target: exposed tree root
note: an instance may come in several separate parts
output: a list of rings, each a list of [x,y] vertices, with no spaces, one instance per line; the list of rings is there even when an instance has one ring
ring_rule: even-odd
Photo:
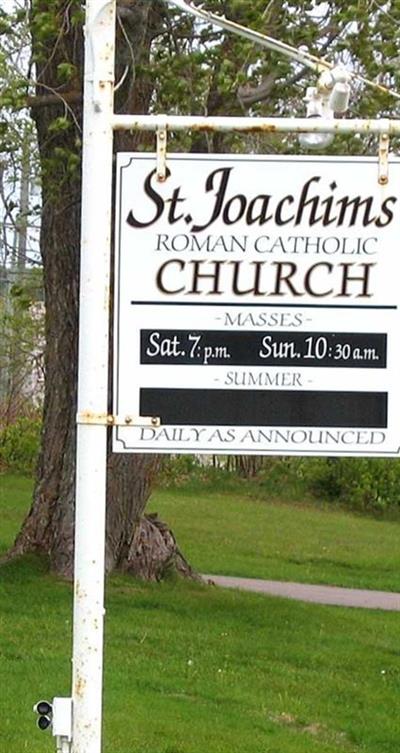
[[[136,528],[128,556],[119,566],[125,571],[143,580],[159,581],[174,572],[183,577],[198,581],[202,580],[185,559],[178,546],[174,535],[168,526],[159,519],[157,514],[150,514],[144,516]]]

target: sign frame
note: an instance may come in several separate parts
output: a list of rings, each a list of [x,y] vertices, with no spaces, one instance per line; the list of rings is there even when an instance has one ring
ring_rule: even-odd
[[[397,264],[393,251],[385,251],[400,225],[398,199],[392,195],[392,185],[379,184],[375,158],[346,157],[238,155],[168,155],[169,177],[165,183],[156,181],[156,155],[123,153],[118,158],[117,176],[114,414],[134,414],[136,425],[115,427],[113,441],[116,452],[141,452],[221,454],[397,456],[400,451],[400,436],[391,438],[391,447],[383,436],[388,403],[391,423],[395,424],[393,409],[400,418],[400,409],[392,376],[400,354],[389,347],[391,373],[386,365],[388,325],[392,336],[400,324],[392,266]],[[264,361],[278,380],[280,366],[286,369],[281,375],[288,383],[297,375],[296,394],[278,389],[270,398],[284,414],[293,414],[293,402],[302,402],[307,421],[295,420],[292,427],[293,441],[287,439],[288,420],[280,426],[274,418],[272,425],[283,441],[275,445],[263,429],[265,422],[252,434],[254,421],[246,426],[248,442],[232,428],[232,422],[210,424],[214,430],[207,433],[198,421],[193,421],[192,435],[199,434],[195,442],[187,440],[190,422],[173,420],[173,425],[163,418],[169,401],[188,398],[187,411],[207,412],[207,403],[201,401],[199,394],[189,395],[190,372],[199,372],[199,366],[188,366],[188,339],[219,334],[208,313],[225,311],[225,319],[232,325],[234,312],[247,310],[275,316],[289,322],[289,314],[313,322],[300,328],[297,337],[303,336],[302,349],[295,347],[295,336],[282,327],[262,331],[265,340],[271,338],[270,350],[279,347],[279,333],[288,336],[282,347],[294,351],[292,360],[275,358],[275,365]],[[244,200],[245,166],[259,173],[263,169],[272,171],[272,184],[278,184],[277,172],[284,170],[283,187],[277,198],[272,188],[268,196],[258,194],[258,212],[263,201],[278,206],[280,225],[270,221],[254,223],[233,222],[229,214],[226,236],[222,235],[218,218],[196,233],[202,227],[192,219],[193,208],[208,202],[207,216],[232,209],[237,212]],[[218,265],[218,286],[225,270],[231,265],[243,265],[246,254],[248,265],[255,265],[257,280],[256,298],[241,297],[233,302],[222,288],[215,289],[216,272],[208,290],[202,290],[212,264]],[[316,221],[305,227],[300,221],[295,228],[282,218],[284,203],[287,215],[295,200],[293,194],[283,190],[292,169],[301,174],[298,180],[303,210],[314,218],[325,204],[327,221],[315,227]],[[259,299],[263,266],[281,265],[280,288],[275,296]],[[172,352],[153,360],[153,366],[146,365],[139,356],[139,332],[150,332],[164,340],[151,340],[156,356],[164,344]],[[229,194],[227,180],[224,186],[225,210],[221,197],[221,183],[214,176],[237,167],[240,173]],[[288,270],[301,267],[309,288],[297,302],[294,296],[300,295]],[[327,272],[343,274],[331,295],[321,296]],[[182,293],[182,266],[196,267],[197,279]],[[275,237],[278,230],[281,247],[277,255],[253,242]],[[200,167],[201,197],[188,195],[185,173],[193,186]],[[196,387],[204,389],[205,370],[215,373],[222,367],[203,363],[203,373],[195,376]],[[320,358],[311,363],[309,350],[316,346],[326,349],[332,363]],[[228,379],[252,377],[252,372],[243,371],[240,360],[229,364],[239,366],[237,372],[228,371]],[[314,407],[319,404],[331,422],[326,426],[316,423]],[[146,386],[154,387],[155,366],[157,370],[157,384],[164,409],[158,411],[155,390],[148,389],[146,410]],[[134,399],[130,386],[140,380],[144,400]],[[230,411],[228,390],[221,390],[219,396],[226,409],[220,415],[227,415]],[[368,197],[353,196],[347,184],[363,186]],[[341,227],[331,229],[335,205],[340,207]],[[400,160],[390,161],[391,174],[400,178]],[[318,381],[314,386],[303,374],[309,366],[308,373],[318,371]],[[254,410],[262,412],[262,395],[253,394]],[[137,314],[138,324],[128,310],[146,309],[147,318]],[[341,424],[333,414],[345,410],[350,416]],[[291,254],[281,245],[287,236],[291,241]],[[222,343],[206,350],[221,353],[224,347]],[[249,188],[255,215],[254,193],[253,180]],[[309,185],[321,192],[318,202]],[[189,251],[182,246],[186,238],[191,240]],[[358,424],[353,414],[356,402],[358,406]],[[178,360],[186,362],[178,375]],[[165,273],[160,292],[159,272]],[[370,427],[365,413],[372,409]],[[236,233],[236,247],[232,247],[232,232]],[[201,311],[197,320],[193,320],[193,310]],[[177,373],[175,383],[169,377],[172,370]],[[182,310],[187,324],[185,331],[182,327]],[[210,238],[214,239],[217,250],[210,248]],[[247,332],[249,342],[257,327]],[[317,431],[326,430],[318,443]],[[351,386],[356,378],[363,388]],[[213,400],[214,410],[218,414],[218,400]],[[121,375],[126,368],[128,372],[126,383]],[[141,256],[135,255],[133,248],[141,248]],[[371,345],[381,340],[382,349]],[[208,274],[199,268],[208,264]],[[132,442],[134,433],[142,438]],[[246,237],[246,247],[238,243]],[[176,308],[175,322],[170,312]],[[124,325],[124,317],[129,317],[129,325]],[[260,377],[260,361],[255,373]],[[316,254],[311,246],[319,243]],[[267,184],[260,177],[259,186]],[[234,193],[240,186],[243,193]],[[217,396],[208,390],[211,399]],[[164,396],[160,387],[165,383]],[[322,325],[316,320],[322,315]],[[233,336],[227,332],[225,340]]]

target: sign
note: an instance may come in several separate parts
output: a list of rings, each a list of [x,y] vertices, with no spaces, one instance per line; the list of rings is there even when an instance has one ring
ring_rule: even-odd
[[[114,414],[134,417],[134,425],[114,427],[113,450],[119,452],[335,455],[400,455],[399,320],[400,240],[400,161],[390,163],[388,185],[379,185],[377,160],[372,158],[215,155],[167,155],[167,181],[157,181],[155,154],[119,154],[117,163]]]

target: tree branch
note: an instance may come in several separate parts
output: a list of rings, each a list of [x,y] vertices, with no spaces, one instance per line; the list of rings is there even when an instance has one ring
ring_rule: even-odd
[[[74,90],[76,91],[64,92],[61,94],[51,94],[32,96],[28,96],[24,105],[25,106],[33,108],[38,108],[50,106],[58,104],[64,104],[68,105],[81,103],[83,99],[83,95],[81,91]]]

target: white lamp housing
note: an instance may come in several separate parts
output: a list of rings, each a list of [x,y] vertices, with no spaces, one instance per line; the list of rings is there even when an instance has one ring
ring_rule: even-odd
[[[350,75],[346,69],[341,66],[337,66],[329,71],[324,71],[321,75],[318,82],[318,89],[323,96],[329,97],[329,106],[333,113],[343,113],[347,111],[349,103],[350,93]]]
[[[346,69],[341,66],[336,67],[325,71],[320,75],[317,87],[308,87],[305,98],[307,105],[307,117],[316,117],[333,118],[335,113],[345,113],[348,108],[351,90],[350,87],[350,75]],[[321,149],[326,147],[332,142],[334,137],[332,133],[306,133],[299,136],[299,141],[302,146],[309,149]]]
[[[308,87],[306,93],[305,100],[307,104],[306,118],[333,118],[333,111],[330,109],[327,97],[321,94],[317,87]],[[332,143],[334,136],[330,133],[304,133],[299,135],[299,142],[304,148],[311,149],[322,149],[328,146]]]
[[[342,82],[337,82],[334,87],[331,94],[329,100],[329,105],[331,109],[334,113],[345,113],[348,108],[350,96],[350,87],[348,83]]]

